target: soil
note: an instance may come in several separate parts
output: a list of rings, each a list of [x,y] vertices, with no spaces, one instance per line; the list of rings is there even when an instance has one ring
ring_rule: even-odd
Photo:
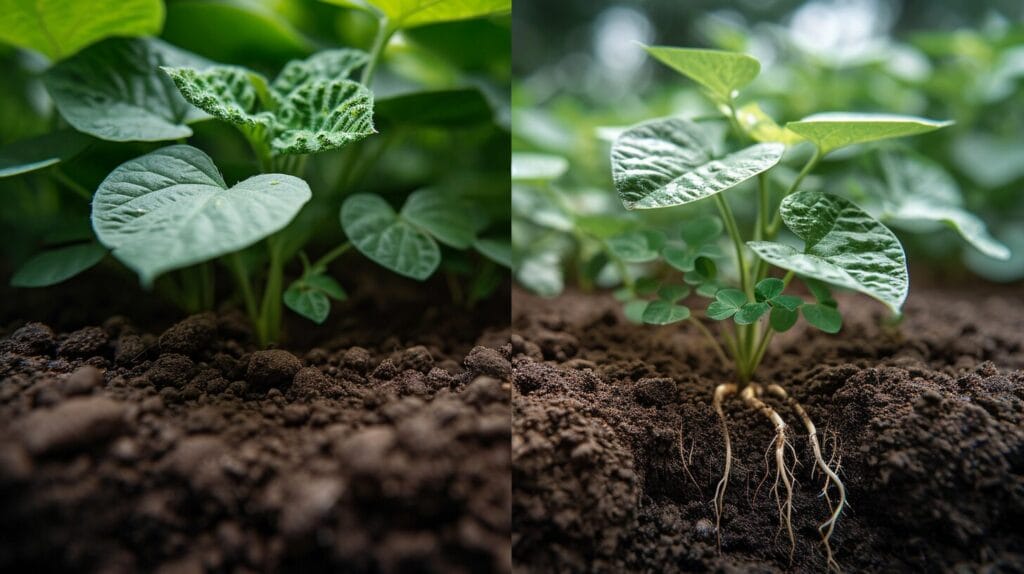
[[[0,571],[5,572],[367,572],[510,572],[510,367],[507,327],[508,290],[474,313],[424,302],[424,289],[398,287],[385,294],[368,282],[325,328],[314,330],[299,320],[289,326],[292,339],[283,349],[258,349],[246,322],[234,311],[195,315],[161,330],[146,330],[168,318],[160,309],[141,313],[146,329],[118,315],[91,326],[68,328],[97,310],[39,311],[60,329],[7,316],[0,332]]]
[[[688,323],[657,328],[628,323],[611,297],[573,292],[548,301],[517,291],[513,295],[513,561],[521,572],[823,572],[827,567],[817,527],[829,514],[804,430],[792,409],[768,398],[795,432],[794,446],[799,459],[793,514],[797,544],[792,563],[767,471],[774,431],[767,419],[733,398],[724,404],[733,443],[733,466],[721,526],[722,554],[717,553],[712,498],[724,464],[723,438],[710,400],[715,385],[734,381],[701,336]],[[798,328],[776,338],[757,380],[782,384],[803,405],[826,438],[825,456],[839,459],[850,502],[831,541],[838,563],[847,572],[1024,572],[1024,329],[1022,288],[962,292],[914,288],[901,325],[886,324],[884,308],[860,296],[840,297],[845,323],[838,337]]]

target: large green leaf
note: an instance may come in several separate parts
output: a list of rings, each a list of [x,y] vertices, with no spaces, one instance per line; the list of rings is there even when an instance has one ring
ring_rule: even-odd
[[[898,313],[907,296],[909,279],[904,251],[896,236],[887,228],[851,202],[837,196],[814,192],[798,192],[785,198],[780,206],[783,222],[805,243],[803,253],[786,244],[770,242],[748,242],[748,246],[770,264],[835,285],[852,289],[876,298]]]
[[[407,28],[430,24],[474,18],[495,14],[508,13],[512,7],[512,0],[325,0],[335,4],[372,10],[386,16],[394,28]]]
[[[655,46],[644,47],[651,55],[670,67],[706,88],[715,99],[722,101],[730,100],[734,91],[750,83],[760,72],[760,63],[751,56],[734,52],[712,50]]]
[[[60,60],[70,56],[87,46],[108,37],[119,36],[146,36],[159,34],[164,22],[164,8],[162,0],[0,0],[0,42],[39,51],[53,60]]]
[[[291,93],[275,113],[275,136],[272,141],[273,151],[278,154],[294,154],[315,153],[338,148],[376,133],[373,123],[373,94],[360,83],[348,80],[320,81],[307,82]]]
[[[951,125],[953,121],[939,121],[911,116],[880,114],[830,112],[815,114],[796,122],[787,123],[786,128],[810,141],[816,145],[822,155],[839,148],[862,143],[926,133]]]
[[[377,99],[375,103],[375,111],[378,118],[400,125],[408,126],[456,127],[491,121],[493,117],[493,110],[481,91],[476,88],[457,88],[445,90],[423,91],[397,95]]]
[[[303,60],[292,60],[276,75],[271,87],[279,96],[286,97],[306,83],[317,80],[326,80],[349,79],[354,72],[368,63],[370,57],[364,51],[352,49],[334,49],[321,51]]]
[[[101,261],[107,250],[97,243],[93,241],[88,243],[83,243],[47,250],[30,259],[19,268],[11,279],[11,286],[18,287],[43,287],[58,284],[92,267]]]
[[[441,259],[440,249],[434,239],[401,216],[381,197],[371,194],[357,194],[351,196],[343,203],[340,214],[341,224],[350,241],[363,254],[378,264],[399,274],[419,280],[425,280],[437,269]]]
[[[961,193],[954,179],[939,166],[922,158],[885,153],[880,158],[887,185],[880,187],[882,207],[880,218],[897,226],[913,229],[924,223],[932,222],[950,227],[962,236],[969,244],[990,257],[1005,260],[1010,257],[1009,249],[990,235],[983,221],[963,208]]]
[[[487,221],[479,216],[471,203],[451,192],[437,188],[429,188],[416,191],[409,196],[402,208],[401,215],[404,219],[428,233],[442,243],[457,249],[466,249],[472,246],[477,234],[486,226]]]
[[[0,178],[13,176],[45,168],[58,163],[76,155],[88,147],[93,140],[87,136],[72,130],[62,130],[29,139],[15,142],[0,148]]]
[[[206,66],[206,61],[154,39],[112,39],[93,46],[48,70],[44,77],[46,87],[62,116],[77,130],[109,141],[162,141],[192,136],[192,130],[185,124],[208,117],[183,99],[174,84],[159,68],[166,65]]]
[[[265,174],[254,176],[229,188],[211,159],[202,151],[186,145],[176,145],[163,148],[125,163],[114,170],[100,185],[93,200],[92,219],[93,227],[101,243],[114,251],[114,256],[139,273],[144,284],[149,285],[161,273],[207,260],[245,248],[285,227],[312,196],[308,186],[302,179],[282,174]]]
[[[754,145],[719,159],[712,159],[712,149],[703,129],[693,122],[675,118],[667,118],[641,123],[626,130],[614,142],[611,153],[613,179],[620,198],[627,209],[647,209],[680,205],[706,198],[737,185],[771,168],[779,162],[786,148],[781,143],[762,143]]]

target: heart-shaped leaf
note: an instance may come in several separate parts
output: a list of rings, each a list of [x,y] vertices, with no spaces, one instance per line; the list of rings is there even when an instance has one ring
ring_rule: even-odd
[[[783,221],[805,244],[803,253],[786,244],[770,242],[748,242],[748,246],[767,262],[782,268],[836,285],[862,292],[883,302],[895,313],[899,313],[908,291],[908,275],[905,254],[899,241],[890,230],[848,200],[836,196],[813,192],[799,192],[784,198],[780,208]]]
[[[283,300],[286,306],[300,315],[318,324],[323,324],[330,312],[330,299],[343,300],[347,298],[345,291],[332,277],[319,273],[305,276],[293,282],[284,293]]]
[[[183,99],[174,84],[159,68],[166,65],[206,66],[206,61],[154,39],[112,39],[91,47],[50,69],[44,76],[45,85],[64,119],[77,130],[109,141],[161,141],[192,136],[192,131],[187,124],[208,117]]]
[[[430,24],[475,18],[493,14],[508,13],[512,7],[512,0],[330,0],[325,0],[331,3],[375,11],[387,17],[391,26],[398,28],[407,28]]]
[[[647,46],[646,51],[665,64],[703,86],[716,99],[723,102],[731,99],[734,91],[750,83],[759,74],[761,64],[754,58],[744,54],[726,51],[656,46]]]
[[[652,301],[645,307],[641,318],[644,323],[658,325],[666,325],[678,322],[689,318],[691,313],[689,308],[659,298],[658,300]]]
[[[352,49],[334,49],[321,51],[303,60],[294,60],[289,62],[278,74],[271,85],[272,89],[280,96],[285,98],[301,86],[312,81],[321,80],[327,81],[342,79],[349,79],[354,72],[367,64],[369,60],[369,55],[360,50]]]
[[[712,319],[717,320],[724,320],[729,318],[736,314],[747,302],[747,297],[743,292],[737,289],[720,289],[715,294],[715,300],[711,302],[707,310],[707,316]]]
[[[834,307],[818,304],[806,305],[801,308],[805,319],[808,323],[822,331],[832,334],[836,333],[841,329],[842,323],[842,318],[840,312]]]
[[[94,266],[102,260],[107,251],[100,244],[93,242],[78,244],[47,250],[33,257],[23,264],[15,273],[11,280],[11,287],[43,287],[58,284]]]
[[[3,146],[0,150],[0,178],[13,176],[45,168],[70,158],[85,150],[93,140],[84,134],[71,130],[61,130],[29,139],[19,141]]]
[[[815,114],[796,122],[787,123],[786,128],[810,141],[816,145],[822,155],[846,146],[892,138],[902,137],[926,133],[951,125],[953,121],[937,121],[913,116],[833,112]]]
[[[432,237],[399,215],[383,198],[372,194],[357,194],[351,196],[343,203],[340,216],[342,226],[351,243],[363,254],[378,264],[399,274],[422,281],[429,277],[437,268],[441,260],[440,248]]]
[[[798,318],[799,313],[795,310],[780,306],[773,306],[769,316],[769,324],[774,331],[779,332],[785,332],[794,326]]]
[[[631,127],[618,137],[612,147],[612,170],[614,182],[620,198],[627,209],[647,209],[682,205],[706,198],[737,185],[779,163],[786,146],[776,143],[756,144],[720,159],[712,159],[712,148],[702,128],[693,122],[675,118],[668,118],[647,122]]]
[[[516,152],[512,154],[511,167],[511,177],[512,181],[535,182],[540,182],[554,180],[566,173],[569,167],[568,161],[563,157],[547,154],[520,152]]]
[[[479,217],[469,202],[453,193],[437,188],[429,188],[414,192],[407,199],[401,211],[402,217],[419,228],[426,231],[443,244],[459,249],[467,249],[472,245],[477,233],[483,229],[487,222]]]
[[[92,224],[99,241],[113,251],[113,255],[139,273],[142,283],[148,286],[161,273],[218,257],[247,247],[285,227],[312,196],[308,186],[302,179],[282,174],[265,174],[252,177],[229,188],[211,159],[201,151],[188,145],[176,145],[163,148],[120,165],[100,185],[93,199]]]
[[[757,301],[762,302],[773,300],[782,293],[785,287],[785,283],[781,279],[775,278],[766,278],[755,284],[755,296]]]
[[[70,56],[87,46],[108,37],[121,36],[129,37],[157,35],[164,24],[164,8],[162,0],[97,0],[81,1],[51,0],[1,0],[0,5],[0,42],[35,50],[44,54],[52,60],[60,60]]]
[[[272,141],[273,150],[279,154],[294,154],[315,153],[338,148],[376,133],[373,123],[373,95],[364,85],[348,80],[314,81],[304,84],[292,92],[285,100],[275,114],[276,134]]]

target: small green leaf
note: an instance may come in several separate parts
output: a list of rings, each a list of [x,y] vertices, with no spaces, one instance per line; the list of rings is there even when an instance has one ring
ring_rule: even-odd
[[[32,138],[11,143],[0,148],[0,178],[13,176],[45,168],[73,157],[87,148],[93,140],[87,136],[72,130],[61,130]]]
[[[842,317],[836,308],[820,304],[806,305],[801,308],[805,319],[808,323],[822,331],[833,334],[838,332],[841,328],[842,324]]]
[[[304,84],[291,93],[283,102],[275,114],[275,136],[272,141],[272,146],[276,154],[296,154],[315,153],[335,149],[377,133],[373,124],[373,95],[366,87],[359,83],[347,80],[315,81]]]
[[[265,174],[254,176],[229,188],[211,159],[201,151],[188,145],[173,145],[121,164],[101,183],[93,199],[92,224],[99,241],[113,251],[113,255],[138,273],[144,285],[149,285],[161,273],[215,258],[247,247],[285,227],[312,196],[309,187],[302,179],[282,174]]]
[[[696,258],[694,264],[694,271],[706,280],[714,279],[717,275],[717,267],[714,261],[710,258],[701,256]]]
[[[35,50],[56,61],[70,56],[87,46],[108,37],[120,36],[129,37],[158,35],[163,25],[164,19],[164,6],[162,0],[97,0],[81,1],[51,0],[0,0],[0,42]]]
[[[794,326],[797,320],[799,313],[794,309],[790,309],[783,306],[773,306],[769,318],[769,323],[772,329],[778,332],[785,332]]]
[[[739,124],[754,141],[765,142],[778,142],[790,146],[796,145],[805,139],[791,130],[780,126],[766,113],[760,107],[757,103],[750,103],[739,108],[736,112]]]
[[[822,155],[846,146],[892,138],[902,137],[926,133],[951,125],[953,121],[939,121],[911,116],[833,112],[815,114],[797,122],[787,123],[787,128],[815,144]]]
[[[817,302],[827,306],[836,307],[837,303],[833,297],[830,288],[825,282],[809,277],[800,276],[802,281],[811,293]]]
[[[332,277],[321,273],[316,273],[301,278],[293,282],[284,293],[283,298],[285,305],[298,314],[318,324],[323,324],[330,312],[330,299],[343,300],[347,298],[345,291]]]
[[[658,258],[659,251],[663,243],[659,244],[657,238],[653,233],[641,231],[634,231],[610,238],[606,242],[614,256],[627,262],[636,263],[650,262]]]
[[[768,303],[758,302],[749,302],[744,304],[734,316],[735,322],[739,325],[745,325],[754,323],[770,309]]]
[[[390,96],[375,100],[375,112],[377,118],[401,126],[424,126],[454,128],[489,122],[494,118],[494,111],[482,92],[476,88],[457,88],[444,90],[422,91]]]
[[[901,243],[890,230],[852,203],[837,196],[813,192],[799,192],[784,198],[780,208],[783,220],[792,231],[805,242],[804,252],[800,252],[788,245],[770,242],[748,242],[748,246],[767,262],[782,268],[836,285],[862,292],[886,304],[894,313],[898,313],[907,296],[909,281],[905,255]]]
[[[481,219],[470,203],[450,192],[437,188],[427,188],[412,193],[407,199],[401,211],[402,218],[426,232],[445,245],[458,249],[467,249],[472,245],[477,233],[488,223]]]
[[[720,284],[714,281],[706,281],[697,286],[695,292],[699,295],[708,298],[713,298],[721,288]]]
[[[642,316],[643,323],[658,325],[667,325],[688,319],[690,316],[690,311],[687,307],[663,300],[659,299],[651,302],[646,306]]]
[[[633,291],[636,295],[645,296],[654,294],[659,288],[661,284],[657,279],[646,277],[641,277],[635,281]]]
[[[519,152],[513,152],[511,163],[511,180],[516,181],[537,183],[557,179],[567,172],[569,165],[567,160],[562,157],[548,154]]]
[[[649,302],[645,300],[634,299],[625,301],[623,308],[624,314],[629,321],[636,323],[644,323],[644,315],[649,304]]]
[[[478,238],[473,241],[473,248],[491,260],[507,268],[512,268],[512,248],[510,240],[507,238],[502,239],[494,238]]]
[[[159,141],[189,137],[193,133],[187,124],[208,117],[189,105],[159,67],[173,64],[206,65],[202,60],[155,39],[112,39],[91,47],[48,70],[42,78],[61,115],[76,130],[110,141]]]
[[[682,285],[665,285],[659,289],[657,293],[659,298],[670,303],[674,303],[686,297],[690,294],[691,290],[688,286]]]
[[[437,23],[454,21],[510,12],[512,7],[512,0],[447,0],[443,1],[433,0],[325,0],[331,3],[376,11],[386,17],[391,25],[397,28],[408,28]]]
[[[694,270],[696,257],[689,249],[675,246],[666,246],[662,252],[662,256],[669,265],[680,271],[689,272]]]
[[[768,301],[776,298],[782,293],[785,287],[785,283],[781,279],[775,278],[767,278],[758,282],[755,286],[755,295],[757,301]]]
[[[321,273],[316,273],[305,278],[304,283],[309,287],[321,291],[330,298],[340,301],[347,300],[347,294],[339,283],[331,276]]]
[[[441,259],[440,248],[431,236],[415,227],[394,211],[382,197],[371,194],[355,194],[346,199],[341,208],[341,224],[348,238],[359,251],[378,264],[399,274],[422,281],[429,277],[437,269]]]
[[[369,60],[368,54],[360,50],[350,49],[323,50],[303,60],[292,60],[280,71],[270,86],[281,98],[286,98],[292,93],[303,85],[313,81],[327,81],[339,79],[349,79],[354,72],[367,64]]]
[[[98,264],[108,251],[96,242],[91,242],[47,250],[33,257],[23,264],[15,273],[10,282],[12,287],[44,287],[60,283]]]
[[[723,229],[722,221],[718,217],[705,215],[687,221],[681,228],[680,235],[689,247],[697,247],[716,240],[722,233]]]
[[[801,297],[789,295],[778,295],[771,300],[772,307],[781,307],[786,310],[795,311],[804,303]]]
[[[172,80],[184,98],[193,105],[215,117],[237,126],[259,126],[268,130],[273,128],[274,118],[270,113],[260,111],[260,98],[270,98],[266,79],[260,75],[244,68],[231,66],[212,66],[202,70],[189,67],[163,67],[164,71]]]
[[[749,84],[760,72],[760,64],[755,58],[741,53],[713,50],[653,46],[649,46],[644,49],[658,60],[706,88],[714,98],[720,101],[728,101],[732,98],[733,92]]]
[[[626,130],[615,141],[612,148],[612,174],[619,197],[627,209],[648,209],[681,205],[709,197],[739,184],[777,165],[786,147],[776,143],[756,144],[720,159],[713,159],[711,146],[702,128],[693,122],[675,118],[667,118],[641,123]]]
[[[717,320],[724,320],[729,318],[736,314],[747,302],[746,296],[742,291],[735,289],[720,289],[715,294],[715,301],[711,302],[707,310],[707,316],[712,319]]]

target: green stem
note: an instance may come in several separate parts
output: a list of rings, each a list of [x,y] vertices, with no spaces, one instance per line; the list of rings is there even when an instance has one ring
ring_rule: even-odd
[[[255,297],[250,282],[248,274],[246,270],[240,254],[237,252],[232,254],[227,258],[227,262],[234,276],[240,292],[242,296],[246,311],[251,323],[258,328],[259,318],[259,314]]]
[[[820,160],[822,156],[819,149],[815,148],[815,150],[810,158],[783,196],[783,198],[794,193],[805,178]],[[778,232],[781,226],[781,211],[777,211],[774,216],[771,223],[768,227],[767,233],[764,239],[769,240],[773,239]]]
[[[263,346],[277,341],[280,335],[280,328],[282,309],[282,296],[284,263],[282,255],[280,242],[272,237],[268,239],[268,248],[270,256],[267,279],[260,310],[259,332],[260,342]]]
[[[724,198],[721,193],[714,195],[717,204],[726,226],[727,230],[735,248],[742,288],[752,299],[753,294],[749,284],[744,253],[744,243],[741,236],[733,213],[728,203]]]
[[[378,27],[369,57],[369,61],[363,71],[361,78],[361,83],[366,86],[369,86],[378,64],[389,41],[395,30],[391,26],[389,21],[385,16],[381,16],[378,22]]]
[[[91,192],[83,186],[66,175],[63,171],[58,168],[54,168],[53,173],[56,180],[84,199],[88,202],[92,202],[92,192]]]
[[[311,269],[318,270],[324,270],[329,263],[349,250],[352,246],[351,242],[346,241],[346,242],[336,247],[318,259],[315,263],[310,266]]]

